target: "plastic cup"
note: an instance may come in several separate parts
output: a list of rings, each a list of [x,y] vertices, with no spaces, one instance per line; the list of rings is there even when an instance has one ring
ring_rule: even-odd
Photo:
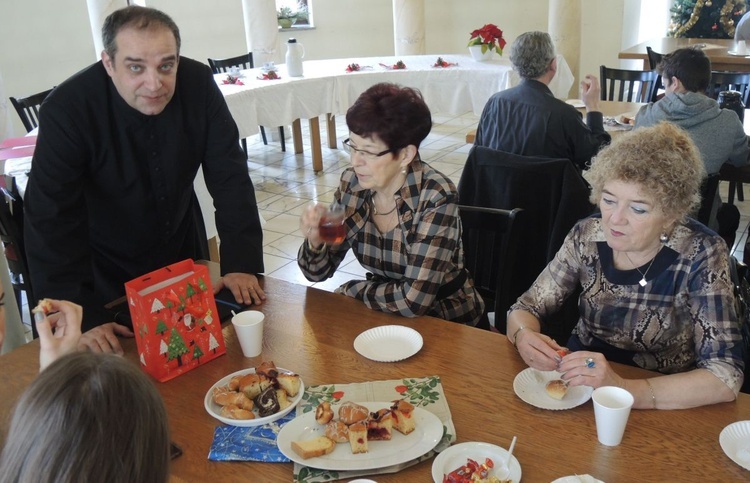
[[[747,53],[747,49],[746,42],[747,41],[741,40],[737,42],[737,46],[736,50],[737,54],[744,55]]]
[[[593,392],[592,398],[594,405],[596,426],[598,439],[600,443],[608,446],[616,446],[620,444],[622,440],[624,432],[634,400],[633,396],[626,390],[618,387],[610,386],[605,386],[595,389]]]
[[[234,327],[237,339],[239,340],[243,353],[245,357],[255,357],[261,354],[262,349],[263,337],[264,314],[258,311],[251,310],[241,312],[232,317],[232,323]]]

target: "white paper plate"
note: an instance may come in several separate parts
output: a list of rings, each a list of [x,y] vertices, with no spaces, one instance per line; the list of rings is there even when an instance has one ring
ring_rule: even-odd
[[[584,475],[574,475],[558,478],[551,483],[605,483],[587,474]]]
[[[376,469],[399,464],[418,458],[434,448],[443,436],[443,424],[437,416],[430,412],[421,408],[415,408],[413,416],[417,428],[406,436],[394,429],[391,441],[368,441],[368,453],[353,454],[349,443],[338,443],[332,453],[319,457],[304,459],[291,449],[291,441],[305,441],[324,435],[325,426],[315,422],[315,411],[310,411],[285,424],[277,435],[277,444],[280,451],[291,460],[300,464],[314,468],[337,471]],[[371,412],[390,407],[393,402],[361,402],[360,404],[368,408]],[[334,415],[339,409],[334,405]]]
[[[740,421],[731,424],[724,428],[720,434],[719,439],[720,445],[727,456],[739,465],[746,469],[750,470],[750,421]]]
[[[423,339],[420,333],[411,328],[398,325],[387,325],[370,329],[358,335],[354,341],[354,348],[358,353],[367,358],[378,362],[393,362],[405,359],[417,353],[423,347]]]
[[[513,384],[515,393],[524,401],[529,404],[542,409],[555,410],[562,410],[574,408],[586,402],[590,399],[593,392],[593,388],[588,386],[571,386],[562,400],[557,400],[549,396],[546,391],[546,384],[551,380],[560,379],[562,374],[555,371],[539,371],[533,368],[527,368],[519,373],[515,378]]]
[[[478,442],[468,442],[454,445],[443,451],[435,458],[432,467],[432,477],[435,483],[442,483],[444,475],[448,474],[467,462],[467,458],[471,458],[481,464],[488,458],[492,460],[496,469],[508,458],[508,453],[505,449],[493,444]],[[515,483],[520,482],[522,474],[521,466],[516,457],[511,455],[510,468],[510,479]],[[495,476],[494,470],[490,472],[490,476]]]
[[[255,373],[255,368],[249,369],[241,370],[228,375],[216,382],[208,391],[204,399],[204,406],[209,415],[228,425],[243,427],[251,427],[263,425],[277,420],[284,416],[297,406],[301,400],[305,390],[304,382],[300,379],[300,389],[297,395],[291,401],[290,406],[270,416],[264,417],[257,417],[258,413],[255,408],[256,419],[244,420],[230,419],[220,415],[221,406],[217,404],[213,401],[213,389],[219,387],[226,386],[233,377],[238,376],[242,376]],[[293,373],[293,371],[277,367],[277,371],[285,373]]]
[[[564,102],[576,108],[584,108],[585,106],[584,102],[580,99],[569,99]]]

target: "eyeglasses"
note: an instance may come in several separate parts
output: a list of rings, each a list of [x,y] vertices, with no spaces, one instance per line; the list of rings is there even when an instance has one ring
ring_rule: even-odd
[[[363,156],[364,159],[372,161],[379,157],[392,152],[392,149],[387,149],[379,153],[374,153],[364,150],[359,149],[351,145],[351,141],[349,137],[343,141],[343,150],[352,156],[356,152]]]

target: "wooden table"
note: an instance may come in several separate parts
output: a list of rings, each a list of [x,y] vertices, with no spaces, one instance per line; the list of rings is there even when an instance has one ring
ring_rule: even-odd
[[[695,46],[700,46],[711,61],[713,71],[731,71],[746,72],[750,71],[750,57],[744,56],[734,56],[727,53],[735,48],[735,43],[733,39],[709,39],[687,38],[656,38],[638,44],[620,52],[617,58],[622,59],[643,60],[643,70],[650,70],[646,47],[650,46],[655,53],[666,54],[680,48]]]
[[[514,434],[519,438],[514,452],[522,467],[524,482],[548,482],[565,475],[588,474],[607,482],[653,480],[668,481],[745,481],[750,474],[730,460],[719,447],[719,433],[728,423],[750,419],[750,396],[741,393],[737,401],[689,410],[669,411],[633,410],[621,445],[609,448],[597,442],[592,402],[567,411],[547,411],[527,405],[513,393],[513,378],[526,367],[505,336],[428,317],[408,319],[369,310],[361,302],[339,295],[267,277],[262,281],[269,300],[260,308],[266,314],[263,352],[260,357],[244,359],[231,326],[223,329],[227,344],[227,354],[167,383],[157,383],[168,410],[173,440],[183,447],[185,454],[172,462],[172,481],[291,481],[293,464],[209,462],[207,456],[217,422],[203,409],[203,397],[211,385],[228,373],[270,360],[299,372],[306,384],[343,383],[435,375],[440,375],[460,442],[483,441],[506,447]],[[395,323],[418,329],[424,338],[424,348],[413,357],[398,363],[375,363],[354,352],[352,343],[357,334],[370,327]],[[0,358],[0,433],[7,433],[7,420],[13,402],[38,372],[38,340]],[[391,475],[376,475],[377,482],[430,481],[432,459]],[[643,377],[651,373],[640,369],[612,364],[625,377]],[[127,359],[137,364],[133,340],[126,340]]]

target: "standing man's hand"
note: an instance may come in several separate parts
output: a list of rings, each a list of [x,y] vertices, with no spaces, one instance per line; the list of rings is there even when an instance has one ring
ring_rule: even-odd
[[[94,328],[86,332],[82,335],[78,345],[79,349],[87,348],[93,352],[98,353],[113,353],[121,356],[124,352],[118,340],[118,336],[129,337],[134,337],[134,333],[127,327],[114,322],[110,322]]]
[[[228,273],[223,276],[216,285],[214,292],[218,293],[222,288],[226,287],[231,291],[235,298],[236,302],[245,305],[260,305],[266,298],[265,292],[262,289],[256,276],[251,274],[243,273]]]

